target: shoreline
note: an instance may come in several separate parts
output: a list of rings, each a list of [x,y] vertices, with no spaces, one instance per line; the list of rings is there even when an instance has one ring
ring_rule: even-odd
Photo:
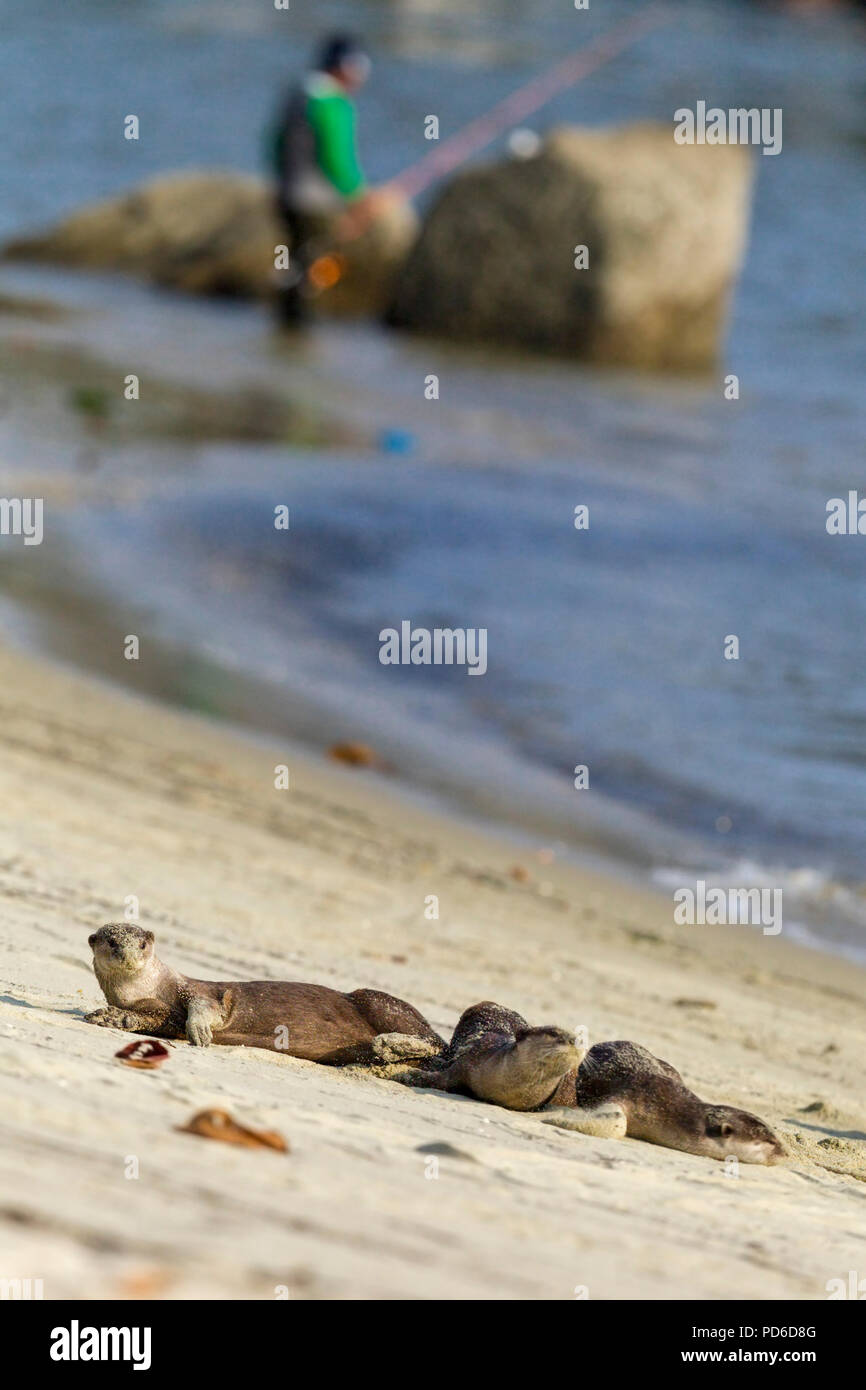
[[[4,960],[0,1020],[4,1133],[0,1141],[0,1177],[8,1194],[0,1212],[5,1277],[42,1277],[46,1297],[273,1297],[277,1284],[307,1298],[573,1298],[579,1284],[594,1298],[824,1298],[827,1281],[863,1264],[864,1241],[856,1235],[866,1170],[866,1105],[862,1093],[866,972],[841,959],[742,927],[677,928],[667,898],[536,852],[417,804],[377,779],[98,684],[68,670],[1,648],[4,854],[0,867]],[[588,1028],[591,1041],[630,1036],[675,1065],[700,1096],[753,1109],[778,1130],[793,1156],[782,1168],[741,1168],[734,1181],[718,1163],[632,1141],[597,1140],[544,1127],[536,1117],[251,1050],[176,1046],[158,1073],[127,1071],[112,1059],[124,1037],[82,1024],[81,1013],[100,1004],[85,938],[102,921],[119,918],[131,893],[168,963],[207,978],[307,978],[345,990],[367,985],[407,997],[441,1031],[477,998],[494,997],[536,1022]],[[287,1157],[234,1150],[174,1132],[196,1110],[216,1104],[248,1123],[282,1131],[293,1149]],[[290,791],[274,790],[274,766],[290,765]],[[430,1143],[439,1146],[437,1181],[425,1177]],[[423,916],[430,894],[439,899],[439,919]],[[139,1179],[124,1176],[129,1155],[139,1158]]]
[[[117,614],[93,595],[81,594],[77,603],[56,592],[16,594],[0,590],[5,605],[0,640],[34,659],[49,662],[105,689],[184,714],[197,713],[230,736],[265,746],[285,743],[297,759],[327,764],[329,747],[355,735],[381,757],[382,769],[370,771],[375,785],[398,800],[499,841],[512,841],[517,855],[551,847],[562,861],[653,893],[674,907],[676,895],[688,889],[721,892],[728,900],[742,894],[794,898],[794,912],[784,914],[788,938],[809,949],[866,967],[866,946],[837,935],[844,926],[850,930],[858,886],[832,879],[826,871],[805,867],[780,867],[711,855],[707,844],[663,827],[633,806],[596,791],[589,815],[568,819],[569,795],[549,770],[516,757],[509,770],[520,810],[512,810],[495,784],[489,755],[470,775],[465,764],[459,773],[439,771],[433,742],[421,750],[412,745],[409,727],[396,733],[382,718],[371,728],[356,706],[350,724],[333,703],[314,703],[310,690],[289,689],[260,676],[249,676],[173,640],[148,632],[148,664],[120,665],[107,654],[117,630]]]

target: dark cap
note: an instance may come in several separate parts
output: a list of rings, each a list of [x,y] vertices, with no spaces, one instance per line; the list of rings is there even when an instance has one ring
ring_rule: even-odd
[[[347,34],[333,34],[324,41],[319,51],[317,66],[320,71],[332,72],[340,69],[344,64],[368,57],[360,41]]]

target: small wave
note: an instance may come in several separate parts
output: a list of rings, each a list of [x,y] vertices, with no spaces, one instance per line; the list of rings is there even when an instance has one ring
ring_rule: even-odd
[[[654,867],[650,879],[659,888],[673,892],[702,880],[708,889],[737,890],[760,889],[781,890],[783,905],[783,935],[815,949],[828,949],[861,963],[866,961],[866,883],[841,881],[827,870],[812,866],[769,866],[750,859],[737,859],[722,869],[716,866],[701,868],[667,865]]]

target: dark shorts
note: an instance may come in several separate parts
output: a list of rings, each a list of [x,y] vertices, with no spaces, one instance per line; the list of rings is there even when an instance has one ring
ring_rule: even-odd
[[[333,219],[329,216],[302,211],[290,206],[278,195],[277,200],[277,213],[285,230],[290,256],[290,270],[284,273],[287,281],[278,293],[278,316],[285,322],[294,322],[308,318],[311,295],[307,276],[311,264],[330,247],[330,230]]]

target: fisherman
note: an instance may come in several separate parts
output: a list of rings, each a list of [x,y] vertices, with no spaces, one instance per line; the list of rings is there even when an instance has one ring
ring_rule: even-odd
[[[371,210],[373,196],[368,190],[356,149],[356,111],[351,95],[365,84],[371,69],[370,59],[357,41],[348,35],[336,34],[324,41],[315,67],[289,95],[274,131],[272,158],[277,191],[277,210],[285,227],[291,263],[277,303],[280,320],[288,325],[302,322],[308,317],[310,298],[309,270],[316,258],[328,249],[329,242],[360,229]]]

